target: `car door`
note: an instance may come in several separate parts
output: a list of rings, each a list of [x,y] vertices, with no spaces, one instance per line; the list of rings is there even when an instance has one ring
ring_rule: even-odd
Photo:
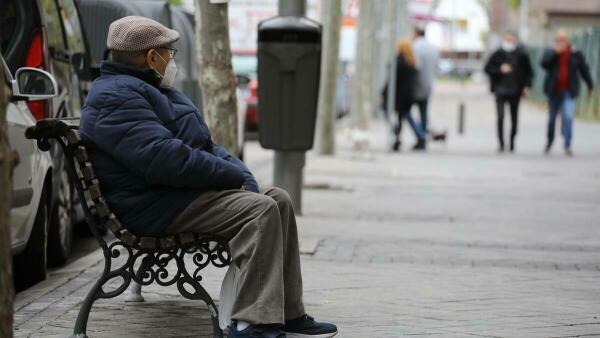
[[[22,101],[14,104],[10,103],[7,107],[7,123],[9,140],[11,147],[19,154],[19,162],[13,171],[13,177],[12,196],[10,224],[11,226],[11,242],[13,249],[18,252],[25,246],[31,230],[29,226],[32,222],[31,217],[35,216],[35,210],[37,210],[37,200],[34,204],[33,170],[37,165],[35,157],[36,153],[35,143],[30,140],[25,139],[25,129],[35,124],[35,121],[29,112],[26,105]]]

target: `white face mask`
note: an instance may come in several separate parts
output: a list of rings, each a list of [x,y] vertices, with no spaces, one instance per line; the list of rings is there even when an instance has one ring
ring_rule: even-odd
[[[169,62],[166,62],[162,56],[156,52],[156,53],[163,61],[167,63],[164,74],[161,75],[160,73],[156,72],[161,78],[161,81],[159,85],[162,88],[171,88],[174,82],[176,75],[177,71],[177,67],[175,61],[171,58]]]
[[[507,42],[508,41],[503,41],[501,47],[504,51],[509,52],[511,52],[515,50],[517,46],[516,45],[515,43]]]

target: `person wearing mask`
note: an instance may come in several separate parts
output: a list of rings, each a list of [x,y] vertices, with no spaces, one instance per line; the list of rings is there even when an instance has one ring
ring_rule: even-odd
[[[588,94],[591,95],[594,85],[588,65],[583,54],[579,51],[572,48],[568,34],[565,30],[561,29],[556,33],[554,47],[546,49],[540,63],[546,72],[544,84],[544,91],[548,98],[549,112],[549,119],[547,133],[547,144],[545,149],[545,153],[549,153],[553,144],[555,132],[555,122],[559,111],[562,111],[562,132],[564,139],[564,148],[567,155],[572,156],[572,151],[571,147],[573,123],[576,108],[575,103],[575,98],[579,95],[580,89],[580,75],[588,86]]]
[[[490,78],[491,92],[495,95],[497,114],[497,132],[499,144],[499,152],[505,151],[504,132],[504,117],[505,107],[508,103],[511,119],[510,144],[510,151],[515,152],[515,139],[517,134],[518,124],[518,115],[519,105],[521,97],[526,97],[532,84],[533,72],[530,60],[522,46],[518,44],[518,40],[515,32],[505,32],[501,47],[492,54],[485,66],[485,71]]]
[[[425,37],[425,28],[415,26],[413,30],[414,34],[412,45],[415,57],[418,72],[415,90],[415,102],[419,109],[420,115],[421,128],[426,135],[429,134],[428,119],[428,103],[432,92],[434,79],[437,71],[439,56],[439,52]]]
[[[396,72],[395,105],[395,110],[398,115],[398,121],[394,129],[395,140],[392,146],[392,151],[398,151],[400,147],[401,143],[400,135],[402,127],[402,120],[406,119],[411,127],[417,140],[416,144],[413,146],[413,150],[426,150],[426,137],[420,125],[415,121],[411,115],[410,110],[415,101],[415,92],[417,77],[416,60],[412,48],[411,42],[407,40],[402,40],[397,45]],[[387,94],[387,88],[383,90]]]
[[[256,180],[244,163],[213,142],[209,129],[198,110],[186,96],[172,86],[177,70],[174,57],[177,51],[174,46],[180,34],[146,17],[128,16],[113,22],[109,28],[107,44],[113,60],[102,62],[101,76],[95,80],[82,110],[80,131],[107,201],[126,229],[140,236],[160,236],[186,232],[216,234],[228,239],[233,263],[240,271],[238,291],[233,306],[229,337],[262,337],[267,338],[298,337],[332,337],[338,332],[335,325],[316,321],[305,313],[296,219],[289,195],[282,189],[275,188],[260,190]]]

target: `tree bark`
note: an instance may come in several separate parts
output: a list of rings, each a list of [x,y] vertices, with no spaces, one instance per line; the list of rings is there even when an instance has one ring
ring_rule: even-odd
[[[18,158],[15,152],[11,150],[7,134],[6,111],[9,95],[3,80],[0,84],[0,337],[13,337],[13,307],[14,293],[12,273],[12,265],[11,242],[9,221],[12,185],[12,170],[16,164]],[[4,77],[4,71],[2,63],[0,63],[0,74]]]
[[[373,19],[375,2],[367,0],[360,0],[359,5],[358,29],[355,75],[353,81],[353,94],[352,111],[354,127],[360,130],[367,130],[370,114],[372,113],[373,103],[372,97],[373,75],[372,49],[374,45],[374,24]]]
[[[324,3],[323,12],[324,33],[323,40],[321,73],[319,95],[317,133],[317,143],[318,153],[324,155],[333,155],[335,150],[336,93],[338,84],[339,50],[341,23],[341,0],[329,0]]]
[[[196,0],[195,18],[196,18],[197,61],[199,68],[199,84],[202,91],[204,116],[210,129],[215,143],[221,145],[234,155],[239,153],[238,140],[238,124],[236,90],[236,82],[232,67],[229,33],[228,4],[210,4],[208,0]]]

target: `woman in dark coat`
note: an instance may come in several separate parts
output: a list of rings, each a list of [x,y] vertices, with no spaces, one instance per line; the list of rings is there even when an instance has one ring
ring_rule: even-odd
[[[417,70],[415,66],[415,59],[412,47],[411,42],[407,40],[402,40],[397,46],[395,102],[395,110],[398,115],[398,123],[394,129],[395,139],[392,148],[394,151],[398,151],[401,143],[400,138],[400,134],[402,127],[402,119],[406,119],[410,125],[417,139],[417,143],[414,145],[413,150],[426,150],[425,134],[420,127],[412,117],[410,113],[410,109],[414,102],[414,93],[417,77]]]

